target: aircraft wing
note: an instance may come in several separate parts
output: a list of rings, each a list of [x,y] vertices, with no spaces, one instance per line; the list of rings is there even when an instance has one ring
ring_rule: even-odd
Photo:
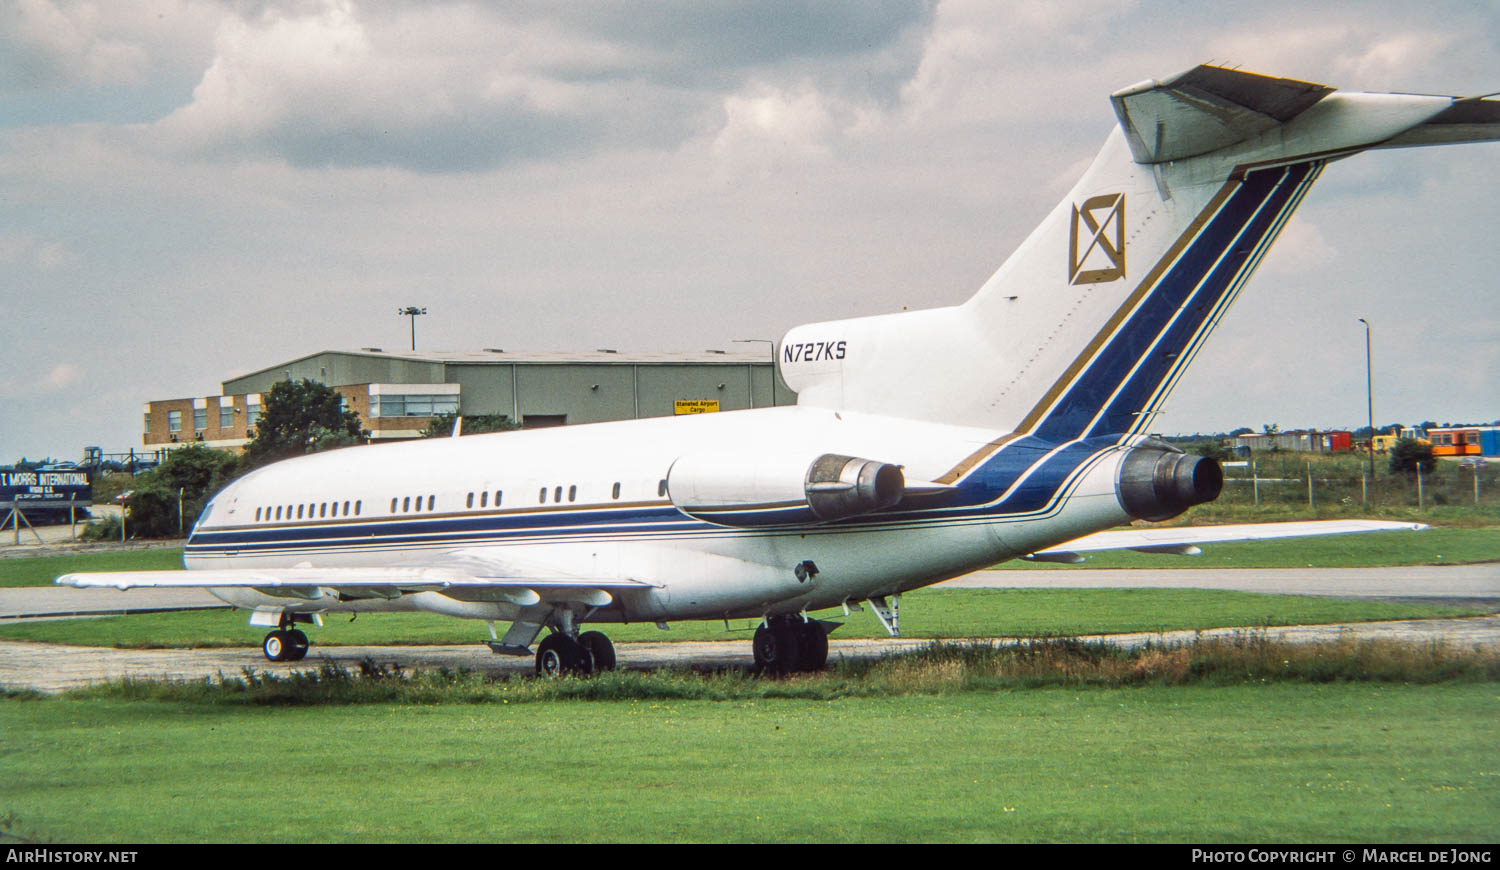
[[[292,598],[317,598],[325,589],[356,597],[393,598],[416,592],[437,591],[459,600],[505,600],[524,606],[558,598],[575,599],[591,590],[615,590],[656,587],[660,584],[639,578],[579,575],[542,563],[504,558],[477,551],[461,550],[435,556],[424,564],[357,568],[297,566],[287,568],[174,570],[64,574],[56,579],[57,584],[77,587],[144,588],[248,588],[273,596]]]
[[[1402,530],[1420,531],[1428,528],[1427,524],[1366,520],[1332,520],[1254,524],[1123,529],[1100,532],[1024,556],[1026,560],[1072,563],[1083,562],[1083,552],[1128,549],[1140,552],[1199,555],[1199,544],[1262,540],[1381,531]]]

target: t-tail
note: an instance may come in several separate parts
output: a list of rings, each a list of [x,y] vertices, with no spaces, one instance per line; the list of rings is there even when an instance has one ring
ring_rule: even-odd
[[[1080,181],[973,297],[959,306],[805,325],[788,332],[778,350],[781,370],[802,404],[976,426],[1055,444],[1084,440],[1138,441],[1176,382],[1328,162],[1367,150],[1500,139],[1500,102],[1483,98],[1342,92],[1322,85],[1201,65],[1165,81],[1148,81],[1111,95],[1119,124]]]

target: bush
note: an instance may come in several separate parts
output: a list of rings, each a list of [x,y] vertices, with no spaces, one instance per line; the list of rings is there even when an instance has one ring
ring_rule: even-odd
[[[120,541],[122,537],[121,528],[121,518],[117,515],[111,514],[101,519],[90,522],[79,532],[80,538],[85,541],[95,542]]]
[[[1402,438],[1392,447],[1390,453],[1389,465],[1391,473],[1404,473],[1413,476],[1419,468],[1423,474],[1430,474],[1436,469],[1436,462],[1431,445],[1409,438]]]

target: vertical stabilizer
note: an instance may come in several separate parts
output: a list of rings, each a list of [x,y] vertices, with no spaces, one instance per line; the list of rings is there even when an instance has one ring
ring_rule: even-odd
[[[1170,390],[1328,161],[1367,149],[1500,138],[1500,109],[1494,101],[1418,95],[1342,93],[1325,86],[1213,67],[1199,67],[1170,79],[1130,87],[1111,96],[1120,122],[1084,176],[979,291],[961,306],[800,326],[787,334],[778,352],[783,375],[803,404],[920,418],[1034,435],[1054,443],[1099,436],[1127,437],[1145,430]]]

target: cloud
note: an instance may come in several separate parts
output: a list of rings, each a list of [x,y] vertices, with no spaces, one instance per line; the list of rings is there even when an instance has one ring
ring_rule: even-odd
[[[83,375],[82,369],[75,365],[68,363],[63,363],[56,366],[45,374],[39,381],[39,385],[44,392],[54,392],[65,388],[79,381]]]
[[[99,4],[56,2],[52,0],[17,0],[0,17],[0,42],[8,49],[0,54],[4,78],[25,89],[45,90],[50,88],[137,82],[142,80],[147,64],[147,53],[141,45],[105,33]]]
[[[66,247],[60,242],[41,239],[29,233],[12,233],[0,232],[0,264],[11,266],[28,266],[41,271],[51,271],[67,263],[70,259],[70,255]]]
[[[463,4],[368,4],[331,0],[321,3],[263,4],[225,15],[214,38],[213,56],[187,103],[150,128],[147,137],[185,156],[224,159],[246,154],[306,166],[394,165],[421,171],[467,171],[612,147],[670,148],[701,134],[714,122],[714,108],[746,84],[760,67],[815,58],[818,74],[829,70],[830,87],[846,88],[859,79],[838,60],[861,57],[864,78],[886,82],[905,76],[891,54],[915,57],[915,45],[904,36],[926,19],[930,3],[901,0],[821,6],[810,12],[796,4],[522,4],[498,8]]]

